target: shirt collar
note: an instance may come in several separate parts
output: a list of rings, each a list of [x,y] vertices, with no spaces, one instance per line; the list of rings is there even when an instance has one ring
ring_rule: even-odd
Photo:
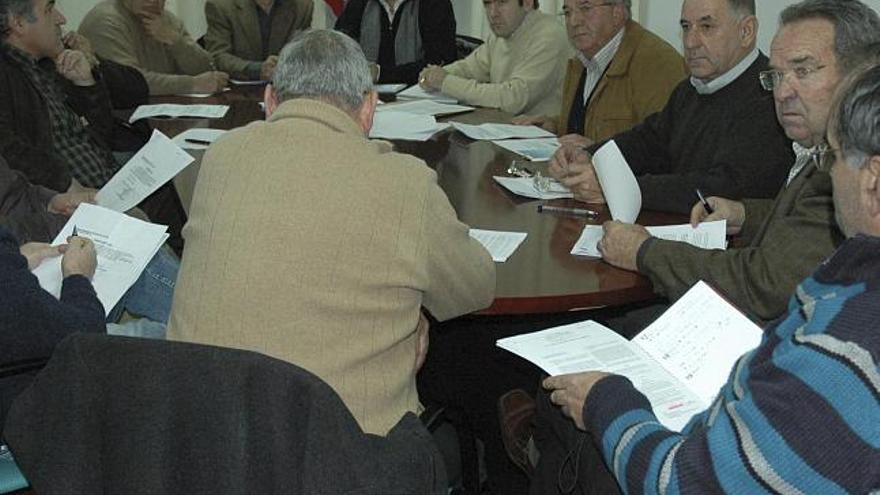
[[[389,21],[393,22],[395,13],[403,2],[403,0],[400,0],[396,3],[394,8],[391,7],[387,0],[378,0],[378,1],[385,11],[388,16]]]
[[[725,73],[718,77],[708,82],[703,81],[694,77],[689,78],[691,83],[698,93],[703,95],[712,94],[722,89],[740,77],[755,61],[759,56],[759,50],[755,48],[735,66]]]
[[[619,30],[603,48],[599,50],[594,57],[589,58],[578,50],[576,56],[585,67],[598,68],[600,73],[606,69],[616,54],[623,40],[625,27]]]

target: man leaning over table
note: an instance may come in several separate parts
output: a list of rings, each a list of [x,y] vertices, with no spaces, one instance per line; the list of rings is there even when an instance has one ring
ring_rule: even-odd
[[[561,106],[540,111],[536,109],[526,112],[531,114],[514,119],[514,123],[539,125],[564,137],[563,141],[576,136],[586,137],[589,142],[601,141],[642,122],[646,117],[662,109],[676,85],[687,76],[681,56],[672,46],[631,19],[631,0],[564,0],[563,11],[568,37],[575,54],[568,62],[563,82]],[[557,88],[546,88],[548,92]]]
[[[91,9],[79,25],[79,32],[92,42],[96,52],[100,57],[139,69],[147,81],[151,95],[189,94],[194,93],[214,93],[222,90],[227,84],[228,74],[215,70],[211,54],[199,46],[190,36],[181,21],[165,9],[165,0],[104,0]]]
[[[430,65],[420,73],[420,84],[427,90],[440,91],[467,104],[500,109],[511,114],[530,113],[544,114],[556,111],[560,103],[565,60],[570,53],[563,29],[553,16],[538,11],[538,0],[482,0],[492,33],[485,42],[464,59],[445,66]]]
[[[417,330],[422,306],[440,321],[485,308],[494,299],[495,267],[485,248],[469,237],[468,227],[459,222],[432,169],[414,157],[393,152],[389,143],[367,140],[377,102],[368,61],[355,41],[336,31],[316,30],[303,33],[282,50],[273,80],[265,92],[267,119],[229,132],[213,144],[204,156],[184,236],[187,246],[173,306],[168,338],[252,350],[297,364],[321,377],[336,390],[366,432],[385,435],[404,413],[420,408],[414,377],[427,349],[427,330]]]
[[[830,167],[837,223],[848,239],[805,280],[791,297],[788,312],[767,328],[760,346],[740,358],[710,408],[692,418],[680,433],[661,426],[645,396],[625,377],[594,371],[548,378],[543,383],[550,393],[539,398],[538,425],[552,425],[553,435],[537,442],[544,452],[567,445],[574,463],[563,472],[544,465],[548,459],[542,454],[531,493],[546,495],[560,493],[559,485],[572,489],[564,493],[594,494],[633,493],[875,493],[880,485],[880,428],[880,334],[877,330],[880,313],[880,110],[880,57],[845,81],[829,125],[829,149],[823,164]],[[785,72],[776,84],[796,75]],[[838,0],[823,2],[829,5],[851,3]],[[804,45],[812,44],[805,32]]]
[[[299,31],[307,29],[311,26],[314,5],[312,0],[207,0],[205,7],[207,31],[204,37],[205,48],[212,54],[217,68],[237,79],[263,81],[271,80],[280,50]]]
[[[834,250],[842,238],[835,225],[829,174],[816,168],[816,159],[825,142],[827,118],[833,93],[840,81],[860,60],[859,50],[880,40],[880,19],[875,11],[858,0],[807,0],[788,7],[780,15],[780,26],[771,45],[770,70],[761,74],[762,81],[773,94],[779,121],[794,144],[797,156],[776,199],[750,199],[735,201],[719,197],[707,198],[715,213],[708,215],[701,204],[695,204],[691,213],[692,222],[725,219],[729,234],[737,234],[739,247],[722,251],[701,249],[683,243],[652,238],[641,226],[612,222],[605,225],[605,234],[599,245],[605,261],[622,268],[638,271],[651,279],[655,291],[673,301],[701,279],[713,286],[753,318],[769,322],[784,312],[788,296],[816,264]]]
[[[774,196],[785,179],[792,155],[790,144],[774,116],[772,96],[762,89],[757,75],[767,68],[767,58],[756,49],[757,22],[754,0],[685,0],[680,14],[685,58],[692,77],[680,83],[662,110],[646,119],[644,123],[613,137],[637,178],[644,209],[684,213],[690,211],[697,187],[707,194],[739,199],[744,197],[769,198]],[[551,163],[550,174],[572,189],[577,200],[601,204],[605,199],[592,168],[591,155],[602,143],[596,143],[585,151],[576,143],[568,143],[559,150]]]

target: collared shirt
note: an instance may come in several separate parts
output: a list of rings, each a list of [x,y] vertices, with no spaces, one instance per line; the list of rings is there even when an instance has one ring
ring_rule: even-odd
[[[706,82],[694,77],[689,78],[691,83],[698,93],[703,95],[715,93],[728,85],[734,81],[744,73],[755,61],[759,56],[759,50],[756,48],[736,65],[728,71],[720,76],[708,82]]]
[[[269,54],[269,42],[271,34],[271,28],[273,19],[277,10],[277,5],[283,1],[281,0],[274,0],[267,13],[260,5],[254,4],[257,11],[262,49],[261,48],[262,60],[265,60]]]
[[[818,149],[818,146],[814,146],[810,148],[807,148],[793,141],[792,147],[796,157],[795,163],[790,170],[786,183],[786,187],[789,185],[814,157]]]
[[[394,6],[395,7],[391,7],[387,0],[378,0],[380,4],[385,10],[390,22],[393,23],[396,12],[400,6],[405,0],[398,0]]]
[[[68,166],[74,178],[85,187],[100,188],[111,178],[116,168],[116,163],[110,150],[96,142],[87,129],[88,122],[78,115],[67,105],[65,96],[58,82],[57,72],[42,67],[27,54],[7,45],[11,58],[19,64],[46,102],[53,140],[54,150]]]
[[[578,51],[576,55],[586,70],[586,78],[584,87],[583,98],[584,104],[587,105],[591,95],[605,71],[611,63],[619,48],[624,36],[625,28],[621,28],[618,32],[595,56],[591,58],[587,58],[582,52]]]

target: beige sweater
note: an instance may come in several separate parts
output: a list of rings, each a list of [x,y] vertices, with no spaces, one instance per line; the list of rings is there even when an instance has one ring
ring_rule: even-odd
[[[105,0],[93,8],[80,23],[79,32],[90,40],[97,54],[102,57],[122,64],[138,68],[144,75],[152,95],[184,94],[193,92],[193,76],[213,69],[211,55],[192,40],[181,21],[168,11],[163,12],[169,21],[180,34],[179,40],[173,45],[165,45],[148,36],[141,23],[128,9],[123,0]]]
[[[566,61],[572,54],[563,26],[550,15],[532,10],[527,14],[519,28],[507,39],[493,35],[466,58],[445,67],[448,73],[442,85],[442,92],[469,104],[499,109],[512,114],[523,113],[541,115],[557,113],[560,104]]]
[[[384,435],[405,413],[419,408],[415,380],[416,327],[421,305],[441,321],[481,309],[492,303],[495,283],[493,262],[485,250],[468,236],[468,227],[459,222],[433,171],[415,157],[391,152],[388,143],[368,141],[349,115],[325,103],[303,99],[284,102],[267,122],[258,122],[230,132],[213,145],[204,157],[184,235],[187,244],[177,284],[168,335],[172,339],[254,350],[297,364],[323,378],[338,392],[365,431]]]

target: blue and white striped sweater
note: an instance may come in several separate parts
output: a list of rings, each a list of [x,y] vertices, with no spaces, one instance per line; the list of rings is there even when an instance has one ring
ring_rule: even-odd
[[[760,346],[740,359],[712,407],[693,418],[681,434],[668,430],[658,423],[646,398],[623,377],[612,376],[597,383],[585,404],[584,422],[600,444],[606,461],[625,493],[783,493],[802,494],[869,493],[880,488],[880,280],[880,238],[858,237],[847,241],[812,276],[801,284],[790,302],[788,314],[769,327]]]

